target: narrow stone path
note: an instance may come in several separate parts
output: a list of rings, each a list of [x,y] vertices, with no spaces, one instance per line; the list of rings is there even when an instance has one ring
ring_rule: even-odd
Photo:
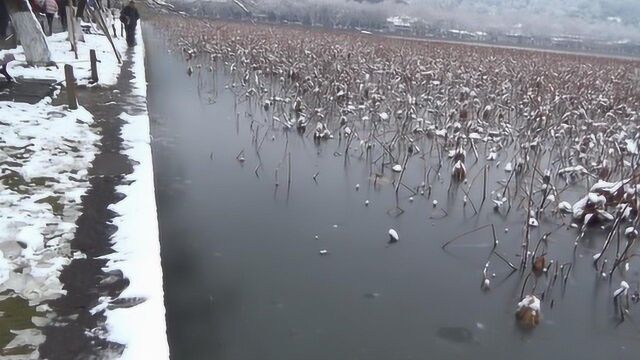
[[[118,116],[124,111],[134,109],[140,102],[132,92],[133,65],[131,50],[122,56],[124,61],[115,89],[89,88],[80,89],[78,95],[79,101],[94,117],[97,130],[101,137],[98,147],[99,151],[92,163],[89,173],[91,187],[82,200],[82,215],[78,218],[75,236],[71,244],[72,249],[86,254],[86,258],[73,260],[62,272],[61,279],[67,294],[49,304],[58,317],[54,323],[43,331],[47,339],[40,349],[41,357],[53,360],[62,359],[110,358],[119,355],[123,349],[123,345],[107,341],[104,337],[106,333],[104,310],[93,313],[92,309],[99,305],[104,298],[115,299],[129,283],[121,272],[105,273],[103,269],[107,263],[103,256],[113,253],[111,236],[118,230],[111,222],[118,215],[108,208],[123,199],[124,195],[116,191],[117,186],[125,184],[125,176],[132,173],[133,169],[130,159],[123,153],[123,143],[120,132],[125,122]],[[122,306],[123,300],[116,303],[109,305],[111,307]],[[58,101],[65,98],[65,93],[58,95]]]

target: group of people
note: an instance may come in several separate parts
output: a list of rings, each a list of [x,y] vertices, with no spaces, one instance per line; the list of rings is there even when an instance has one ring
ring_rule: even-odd
[[[32,0],[32,8],[37,12],[44,14],[46,18],[48,27],[48,33],[50,36],[53,32],[53,21],[56,14],[58,14],[64,30],[66,27],[66,20],[65,9],[67,0]]]
[[[49,34],[52,33],[53,20],[57,12],[63,28],[65,31],[67,27],[66,18],[66,7],[71,0],[30,0],[32,3],[32,8],[34,12],[39,12],[45,14],[47,19]],[[136,46],[136,37],[135,37],[137,25],[140,15],[133,0],[120,10],[120,20],[124,26],[126,33],[126,40],[129,47]],[[7,30],[10,20],[10,16],[4,0],[0,0],[0,40],[4,40],[7,35]],[[7,65],[12,59],[7,59],[6,56],[0,59],[0,75],[3,75],[9,83],[14,81],[7,71]],[[101,6],[98,0],[89,0],[87,3],[90,7]]]
[[[63,28],[66,30],[66,18],[65,9],[68,4],[69,0],[28,0],[35,14],[36,13],[43,14],[46,18],[48,26],[48,34],[52,34],[52,26],[56,13],[59,17]],[[10,21],[10,15],[4,1],[0,1],[0,38],[6,39]]]
[[[48,27],[47,28],[49,36],[53,33],[53,21],[57,14],[61,24],[63,31],[67,31],[67,26],[66,7],[70,5],[77,5],[75,0],[29,0],[34,13],[43,14],[46,18]],[[134,1],[130,1],[127,5],[121,9],[120,20],[124,25],[127,36],[126,37],[129,46],[135,46],[136,43],[135,38],[137,23],[140,17]],[[0,1],[0,38],[6,38],[10,17],[4,1]],[[87,6],[92,8],[101,7],[104,0],[87,0]],[[119,0],[107,1],[107,7],[117,6],[120,2]]]

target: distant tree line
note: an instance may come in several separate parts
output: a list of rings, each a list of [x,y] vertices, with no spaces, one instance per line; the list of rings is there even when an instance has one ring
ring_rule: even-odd
[[[199,16],[233,19],[254,18],[271,22],[277,22],[298,23],[310,26],[319,26],[326,27],[380,29],[385,28],[388,15],[385,9],[355,2],[341,5],[325,3],[273,2],[262,2],[259,7],[250,8],[251,15],[246,14],[243,10],[232,2],[212,2],[202,1],[189,3],[181,2],[175,2],[176,9],[182,11]]]

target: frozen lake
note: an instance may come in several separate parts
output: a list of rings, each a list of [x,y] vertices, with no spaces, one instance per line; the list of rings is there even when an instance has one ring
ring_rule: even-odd
[[[495,226],[502,254],[518,265],[524,223],[521,211],[501,216],[486,202],[476,216],[470,206],[462,207],[462,191],[449,191],[449,171],[434,179],[431,196],[413,195],[401,188],[397,203],[390,172],[374,181],[368,164],[356,150],[344,155],[344,143],[337,138],[319,144],[292,129],[287,133],[260,114],[260,109],[245,102],[236,105],[233,93],[224,89],[225,75],[198,71],[190,78],[180,54],[171,53],[155,28],[145,25],[149,96],[169,342],[173,359],[381,359],[461,358],[466,359],[537,359],[558,357],[590,359],[604,358],[635,359],[640,350],[640,332],[633,318],[618,325],[611,294],[619,284],[596,278],[591,257],[602,245],[602,232],[587,236],[573,252],[577,231],[555,219],[532,231],[533,242],[550,230],[548,250],[559,263],[575,262],[565,286],[557,284],[543,305],[541,325],[529,332],[520,330],[513,317],[526,273],[512,271],[495,256],[490,260],[491,290],[481,290],[482,270],[493,245],[490,227],[459,239],[443,250],[440,246],[455,237],[492,222]],[[417,157],[410,159],[403,183],[418,185],[425,175]],[[489,185],[506,176],[502,168],[490,167]],[[389,245],[388,229],[397,229],[401,241]],[[483,160],[467,168],[472,177],[482,172]],[[251,132],[260,126],[258,153]],[[291,156],[291,183],[288,187],[289,152]],[[530,291],[536,281],[532,276],[526,286]],[[481,195],[470,194],[478,207]],[[629,276],[638,280],[637,265]],[[543,274],[537,286],[547,285]],[[216,97],[206,91],[218,88]],[[425,151],[425,157],[438,157]],[[430,148],[427,140],[421,148]]]

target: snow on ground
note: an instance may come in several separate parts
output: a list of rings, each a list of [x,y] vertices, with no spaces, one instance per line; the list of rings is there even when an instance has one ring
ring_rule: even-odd
[[[59,297],[64,293],[59,278],[61,269],[75,257],[85,256],[72,253],[69,244],[74,235],[76,221],[81,211],[81,197],[89,187],[87,170],[96,153],[99,138],[90,127],[94,117],[83,108],[74,111],[52,105],[48,98],[35,105],[9,102],[0,102],[0,277],[0,293],[7,289],[28,300],[31,305],[39,305],[42,301]],[[166,331],[161,264],[150,142],[150,132],[146,101],[146,84],[142,35],[138,27],[139,44],[132,53],[134,78],[132,96],[139,100],[138,108],[120,116],[126,123],[122,130],[125,153],[135,164],[133,173],[127,177],[131,184],[119,186],[117,190],[127,197],[110,208],[120,215],[112,221],[118,228],[113,238],[115,253],[108,256],[110,260],[106,270],[121,270],[130,283],[119,298],[145,299],[134,307],[105,310],[110,340],[126,345],[122,359],[169,359]],[[33,68],[26,66],[23,48],[0,51],[0,57],[9,52],[17,59],[9,65],[9,72],[19,78],[64,80],[64,64],[73,64],[78,84],[87,85],[90,73],[89,50],[95,49],[98,57],[99,85],[108,86],[117,84],[120,66],[107,37],[101,34],[84,34],[85,41],[78,44],[78,60],[70,49],[66,32],[47,37],[55,66]],[[126,43],[123,38],[113,39],[120,54],[125,55]],[[94,310],[106,309],[106,302]]]
[[[153,173],[152,157],[150,143],[150,127],[146,101],[146,81],[144,61],[144,48],[140,26],[137,35],[139,41],[132,54],[134,79],[133,84],[133,94],[140,99],[140,108],[130,114],[122,113],[120,117],[126,122],[122,130],[122,136],[126,150],[123,152],[135,163],[134,172],[125,180],[133,180],[131,184],[117,187],[117,191],[126,194],[125,198],[109,208],[121,215],[113,220],[118,229],[113,238],[115,253],[108,256],[110,260],[106,271],[121,270],[131,284],[121,293],[120,298],[142,298],[146,300],[140,304],[129,308],[119,308],[106,311],[109,340],[126,345],[121,359],[169,359],[169,350],[166,335],[166,330],[161,261]]]
[[[47,37],[47,42],[56,66],[38,67],[31,67],[26,64],[23,47],[19,46],[15,49],[0,51],[0,59],[6,54],[13,54],[16,60],[9,64],[8,71],[13,76],[34,79],[44,79],[58,81],[64,81],[64,64],[71,64],[74,68],[74,74],[79,85],[88,85],[90,76],[90,50],[94,48],[99,63],[97,64],[99,81],[98,85],[110,86],[116,83],[120,68],[114,51],[106,36],[100,33],[84,34],[84,42],[78,42],[78,59],[76,59],[69,42],[67,32],[60,32]],[[123,54],[127,46],[124,37],[113,38],[114,43],[120,54]]]
[[[57,298],[64,294],[59,277],[63,267],[84,254],[72,252],[70,245],[81,210],[81,196],[89,189],[88,170],[98,150],[99,137],[91,127],[93,116],[83,107],[73,111],[63,106],[53,106],[51,97],[34,105],[12,102],[0,102],[0,220],[0,294],[0,301],[10,296],[20,296],[42,312],[50,311],[44,301]],[[144,297],[147,301],[124,312],[118,310],[108,311],[113,339],[127,345],[123,358],[168,358],[156,212],[149,135],[149,125],[146,113],[146,86],[144,74],[144,53],[141,45],[135,53],[135,94],[141,96],[145,114],[127,118],[131,122],[123,130],[123,137],[128,148],[127,155],[138,163],[129,179],[135,182],[120,189],[128,197],[113,208],[123,215],[114,222],[120,228],[114,239],[117,251],[110,266],[122,270],[132,284],[122,295]],[[116,85],[120,71],[120,65],[106,36],[99,34],[85,34],[85,41],[78,44],[78,61],[70,50],[66,32],[46,38],[56,66],[27,68],[22,47],[0,52],[0,58],[6,53],[14,54],[16,60],[9,65],[10,73],[19,78],[64,80],[64,64],[73,64],[79,85],[87,84],[90,73],[89,50],[95,49],[98,57],[99,85],[106,86]],[[33,350],[41,343],[42,333],[35,328],[17,336],[11,344],[27,342]],[[126,41],[121,37],[114,42],[122,55],[126,49]],[[26,358],[38,358],[36,350]]]
[[[58,278],[60,268],[69,262],[70,251],[68,243],[74,236],[75,222],[79,215],[82,196],[89,186],[87,170],[97,151],[96,144],[99,138],[90,128],[93,118],[83,107],[73,111],[51,105],[48,98],[35,105],[0,101],[0,164],[2,180],[0,184],[0,255],[0,282],[0,292],[10,288],[34,305],[63,293]],[[12,272],[22,267],[21,273]]]
[[[53,106],[49,97],[34,105],[11,102],[0,102],[0,195],[0,294],[0,300],[17,295],[42,311],[47,311],[47,305],[41,305],[43,301],[57,298],[65,294],[59,279],[61,269],[82,254],[72,252],[69,244],[74,236],[75,224],[81,209],[81,197],[89,187],[87,170],[96,153],[99,137],[90,127],[94,117],[82,107],[72,111],[60,106]],[[22,339],[39,339],[41,335],[36,335]],[[31,342],[32,348],[37,348],[38,342]],[[37,329],[28,330],[39,333]]]

